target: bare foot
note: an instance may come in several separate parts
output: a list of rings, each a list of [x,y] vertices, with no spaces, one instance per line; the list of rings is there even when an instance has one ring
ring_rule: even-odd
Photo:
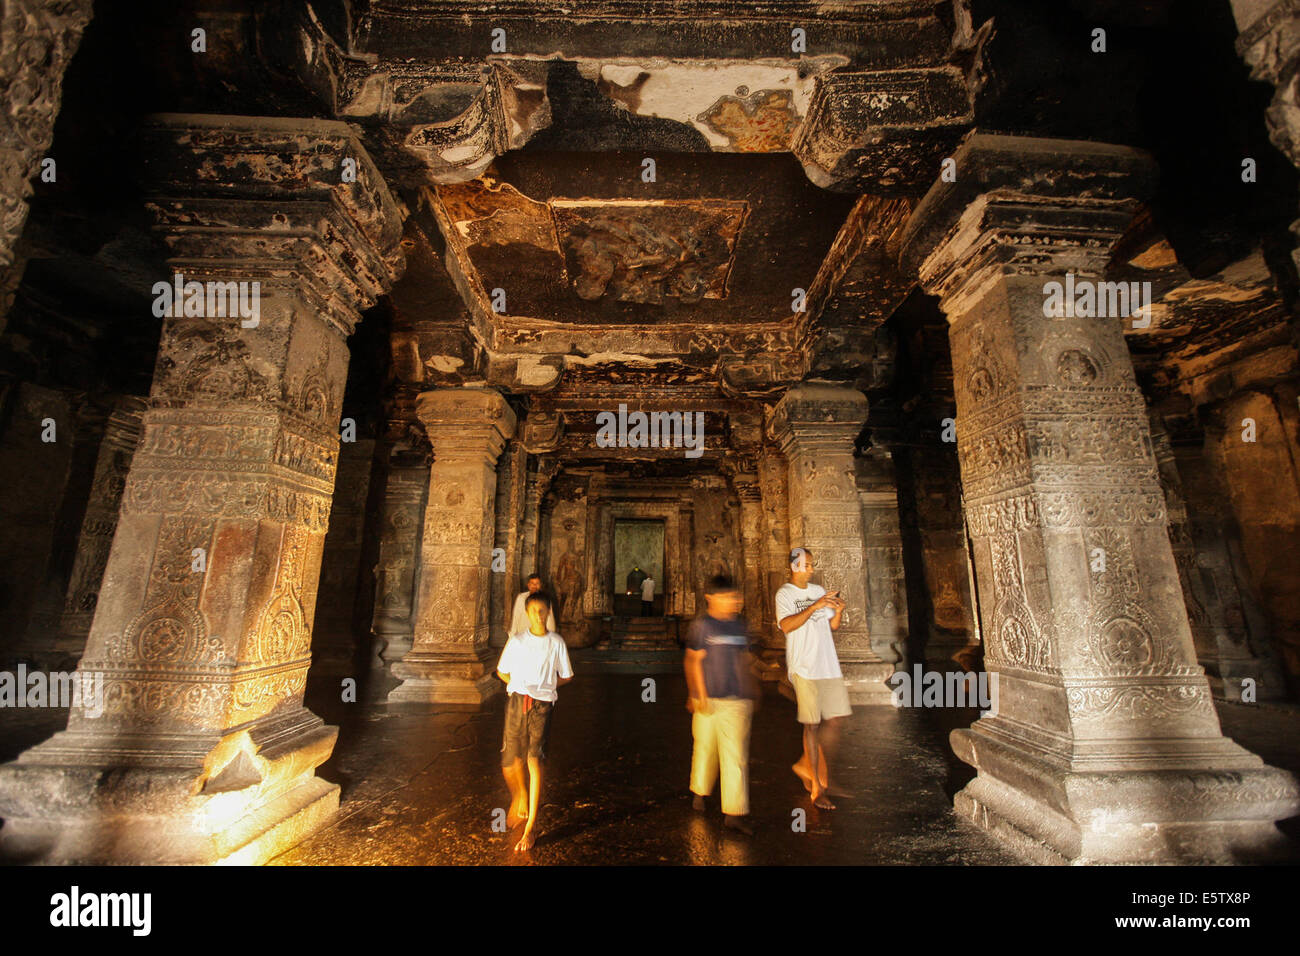
[[[812,775],[801,759],[800,761],[792,765],[792,769],[802,782],[806,790],[812,793],[813,779]]]
[[[513,849],[519,852],[527,852],[534,846],[534,836],[531,830],[526,828],[520,839]]]
[[[815,807],[825,810],[831,810],[836,809],[835,804],[829,799],[824,791],[813,798],[813,803]]]
[[[724,826],[750,836],[754,836],[754,829],[746,816],[728,815],[724,817]]]
[[[511,829],[520,824],[527,822],[528,816],[526,806],[523,808],[517,808],[512,806],[508,812],[507,817],[507,826]]]

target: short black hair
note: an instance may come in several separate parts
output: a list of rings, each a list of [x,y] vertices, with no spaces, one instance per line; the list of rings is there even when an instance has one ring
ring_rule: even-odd
[[[535,579],[539,581],[542,579],[539,573],[533,572],[527,576],[526,581],[530,581]]]
[[[540,591],[529,594],[524,603],[525,611],[529,605],[536,603],[543,603],[549,611],[552,606],[551,601],[549,596],[543,592]]]
[[[809,548],[801,546],[792,549],[789,556],[789,563],[793,564],[797,562],[801,553],[805,554],[809,560],[813,560],[813,553]]]
[[[723,574],[717,574],[708,579],[705,586],[704,593],[708,595],[735,591],[736,589],[733,579],[729,575]]]

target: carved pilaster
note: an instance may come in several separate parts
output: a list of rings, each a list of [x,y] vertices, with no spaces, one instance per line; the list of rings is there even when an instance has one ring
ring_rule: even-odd
[[[867,417],[867,399],[857,390],[831,385],[803,384],[790,389],[772,411],[770,429],[788,463],[788,486],[791,544],[811,549],[816,570],[814,579],[829,591],[838,590],[847,605],[834,638],[851,700],[857,704],[889,704],[891,688],[885,683],[894,670],[872,648],[868,625],[868,609],[862,516],[855,479],[854,443]]]
[[[401,659],[411,648],[413,642],[415,587],[419,565],[425,504],[430,484],[428,462],[404,457],[391,459],[385,489],[378,563],[375,569],[376,591],[372,630],[381,646],[378,650],[381,660],[390,664]]]
[[[502,556],[500,562],[494,559],[491,580],[490,642],[493,646],[503,647],[508,636],[506,632],[515,596],[522,587],[518,547],[527,461],[527,454],[521,442],[512,439],[507,445],[498,464],[497,486],[495,502],[495,522],[494,555],[498,548]]]
[[[403,683],[389,694],[389,702],[479,705],[502,690],[492,670],[489,630],[490,565],[495,533],[494,525],[497,459],[515,429],[515,415],[500,394],[485,388],[441,389],[422,393],[416,409],[429,437],[434,454],[423,526],[413,646],[392,671]]]
[[[953,748],[979,775],[954,799],[958,811],[1035,859],[1111,862],[1223,859],[1270,851],[1278,835],[1272,821],[1300,810],[1297,781],[1222,736],[1188,626],[1142,395],[1137,388],[1119,317],[1045,318],[1049,281],[1099,279],[1113,245],[1151,184],[1152,163],[1137,150],[1100,144],[976,135],[957,151],[958,182],[936,184],[922,202],[905,238],[904,260],[918,264],[923,287],[939,296],[950,323],[957,415],[957,444],[979,589],[986,668],[998,678],[998,712],[952,734]]]
[[[902,536],[899,524],[898,490],[891,457],[884,449],[874,449],[869,456],[857,460],[857,489],[862,513],[867,601],[868,628],[872,647],[883,660],[898,665],[904,659],[908,636],[907,590],[904,573]]]
[[[541,504],[558,470],[558,463],[552,456],[545,455],[538,457],[536,469],[528,472],[525,485],[523,519],[520,526],[520,561],[522,574],[540,573],[538,558]]]
[[[315,768],[330,756],[336,731],[302,706],[323,543],[339,450],[339,420],[348,359],[345,334],[400,271],[400,216],[386,186],[348,125],[325,121],[165,115],[145,123],[141,138],[151,212],[172,254],[169,272],[212,286],[165,316],[155,376],[80,672],[103,675],[103,714],[88,706],[73,708],[67,730],[0,769],[0,804],[6,843],[41,847],[49,859],[173,862],[262,861],[323,823],[337,806],[339,788],[315,776]],[[257,321],[233,312],[227,290],[240,284]],[[356,183],[339,182],[344,157],[357,160]]]
[[[791,546],[789,535],[789,505],[787,489],[787,464],[777,448],[765,442],[760,448],[757,459],[762,511],[763,582],[762,586],[763,626],[759,656],[763,663],[762,674],[765,680],[780,680],[784,667],[785,636],[777,624],[774,600],[776,592],[788,578],[788,556]]]

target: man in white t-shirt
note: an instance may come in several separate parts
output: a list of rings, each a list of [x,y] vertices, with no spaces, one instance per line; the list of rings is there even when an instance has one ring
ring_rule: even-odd
[[[528,617],[525,611],[525,602],[529,595],[540,592],[542,588],[541,578],[538,574],[534,573],[527,578],[527,590],[518,594],[515,600],[512,614],[508,629],[507,636],[511,636],[528,630],[530,626]],[[556,623],[552,611],[548,611],[546,626],[548,631],[556,631]]]
[[[810,792],[814,805],[822,809],[835,809],[828,795],[847,796],[847,792],[831,786],[828,765],[833,758],[841,719],[851,711],[832,633],[839,628],[845,604],[837,591],[829,594],[819,585],[810,582],[814,567],[811,552],[805,548],[794,548],[790,554],[790,581],[778,589],[775,599],[777,623],[786,636],[786,666],[796,695],[798,720],[803,726],[804,754],[792,768]]]
[[[529,629],[509,637],[497,665],[497,676],[507,684],[508,697],[503,735],[502,756],[503,773],[511,793],[511,808],[506,817],[509,827],[524,821],[525,829],[514,850],[527,852],[533,845],[542,781],[541,764],[544,758],[551,717],[558,697],[557,688],[570,680],[573,674],[565,643],[559,634],[547,627],[544,620],[550,610],[550,601],[544,594],[534,593],[525,598],[525,610],[529,620]],[[525,790],[525,756],[528,776]]]
[[[641,584],[641,612],[642,616],[649,616],[653,614],[653,603],[655,591],[655,582],[652,576],[647,575]]]

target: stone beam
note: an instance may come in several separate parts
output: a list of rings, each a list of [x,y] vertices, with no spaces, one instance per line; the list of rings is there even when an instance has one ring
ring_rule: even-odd
[[[998,681],[998,711],[951,735],[954,751],[979,773],[955,798],[956,810],[1030,858],[1045,862],[1146,862],[1235,861],[1273,853],[1282,839],[1273,823],[1300,810],[1297,780],[1223,737],[1194,647],[1174,558],[1143,398],[1135,381],[1119,318],[1044,318],[1047,284],[1073,272],[1078,282],[1100,279],[1116,241],[1153,184],[1154,163],[1131,148],[1081,142],[974,135],[957,151],[957,182],[938,182],[920,204],[905,237],[903,254],[949,318],[957,409],[957,438],[967,516],[975,554],[986,668]]]

